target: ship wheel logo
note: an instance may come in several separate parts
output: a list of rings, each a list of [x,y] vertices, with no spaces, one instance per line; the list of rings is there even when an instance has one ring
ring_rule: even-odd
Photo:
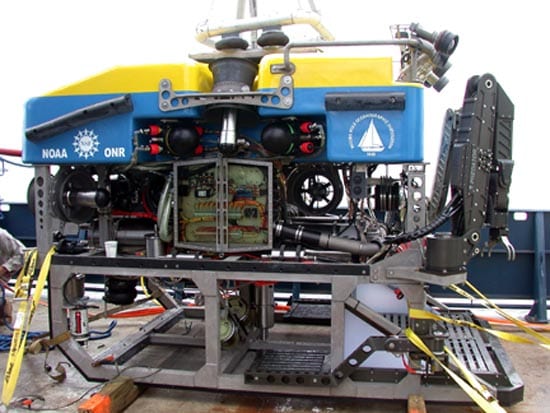
[[[348,132],[348,142],[351,149],[357,148],[366,153],[374,154],[392,148],[395,142],[395,132],[389,120],[383,116],[377,113],[366,113],[354,120]]]
[[[83,158],[87,159],[93,157],[96,152],[97,154],[99,144],[98,137],[93,130],[84,129],[78,132],[76,136],[74,136],[74,140],[73,144],[75,153],[78,153],[79,158]]]

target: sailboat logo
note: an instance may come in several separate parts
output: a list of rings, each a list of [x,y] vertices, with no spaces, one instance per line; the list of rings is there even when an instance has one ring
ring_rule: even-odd
[[[350,148],[355,151],[359,150],[369,156],[375,156],[379,153],[392,149],[395,143],[395,131],[390,121],[385,117],[378,113],[369,112],[361,115],[352,122],[348,131],[348,143]]]
[[[379,134],[374,124],[374,120],[371,118],[368,129],[364,132],[358,146],[363,152],[380,152],[384,150],[384,146]]]

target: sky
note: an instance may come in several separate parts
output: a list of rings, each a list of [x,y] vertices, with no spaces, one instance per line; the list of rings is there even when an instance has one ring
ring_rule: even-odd
[[[376,2],[364,0],[316,0],[324,24],[338,40],[391,39],[390,25],[418,22],[429,31],[449,30],[461,36],[458,47],[451,59],[452,67],[447,74],[449,85],[439,93],[432,89],[425,90],[425,126],[424,158],[429,164],[427,170],[429,186],[436,166],[444,112],[448,108],[457,109],[461,106],[466,82],[472,75],[493,74],[515,104],[514,140],[513,157],[515,161],[510,203],[511,210],[550,210],[550,196],[544,186],[534,185],[544,179],[550,146],[550,137],[545,126],[550,88],[544,72],[550,62],[545,47],[547,19],[542,2],[530,2],[528,8],[515,1],[497,0],[451,2],[418,0],[414,2],[400,0]],[[233,0],[206,1],[170,0],[143,1],[111,0],[97,0],[90,2],[67,0],[8,0],[0,2],[0,15],[4,18],[0,30],[0,53],[2,57],[0,113],[2,121],[0,148],[22,149],[24,106],[27,100],[116,66],[184,62],[189,54],[206,51],[204,47],[195,41],[196,25],[208,19],[212,21],[234,17]],[[6,202],[25,202],[27,185],[33,174],[32,170],[6,164],[7,173],[0,177],[0,197]],[[259,12],[287,14],[297,9],[298,2],[289,0],[267,1],[258,0]],[[373,53],[354,48],[353,53]],[[301,1],[303,7],[308,6],[308,1]]]

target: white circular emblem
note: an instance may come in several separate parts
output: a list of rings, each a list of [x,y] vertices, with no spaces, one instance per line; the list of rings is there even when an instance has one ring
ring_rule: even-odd
[[[364,152],[373,154],[377,152],[381,152],[387,149],[391,149],[395,143],[395,131],[389,120],[380,114],[376,113],[366,113],[354,119],[348,131],[348,142],[351,149],[358,148]]]
[[[80,157],[87,159],[94,156],[95,153],[98,152],[98,148],[99,144],[98,137],[93,130],[88,130],[87,129],[78,132],[74,137],[74,143],[73,141],[74,150],[78,155]]]

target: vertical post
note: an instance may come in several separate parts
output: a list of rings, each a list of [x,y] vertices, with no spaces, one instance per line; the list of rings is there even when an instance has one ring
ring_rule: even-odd
[[[425,164],[419,164],[408,164],[403,167],[407,177],[408,190],[407,204],[408,206],[405,221],[405,229],[408,233],[426,225],[426,211],[425,188]]]
[[[535,214],[535,240],[534,263],[534,292],[533,290],[534,302],[529,313],[525,318],[529,321],[544,323],[548,323],[547,312],[547,289],[546,266],[546,256],[544,221],[544,211],[537,211]]]
[[[292,285],[292,302],[298,301],[300,298],[301,289],[301,285],[300,282],[293,282]]]
[[[194,381],[194,385],[198,387],[211,388],[217,388],[221,369],[220,317],[220,302],[218,286],[218,278],[216,273],[206,276],[199,271],[197,272],[192,271],[191,279],[197,286],[204,297],[204,316],[205,338],[205,363],[195,374]]]
[[[49,165],[43,165],[41,166],[35,166],[34,193],[35,229],[36,233],[36,243],[39,253],[40,264],[52,244],[54,231],[62,228],[61,222],[52,216],[51,205],[48,198],[53,184]]]

